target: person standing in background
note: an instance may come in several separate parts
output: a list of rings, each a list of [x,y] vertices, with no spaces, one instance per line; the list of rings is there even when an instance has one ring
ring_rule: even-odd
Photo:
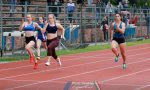
[[[107,41],[108,41],[108,28],[109,30],[108,22],[108,18],[109,17],[105,16],[104,17],[101,24],[102,24],[103,27],[102,28],[103,33],[104,37],[104,42]]]
[[[16,12],[16,6],[17,0],[13,0],[9,1],[11,2],[11,6],[10,9],[11,7],[10,12]]]
[[[118,8],[118,12],[120,13],[123,9],[123,7],[122,2],[119,2],[119,4],[117,8]]]
[[[113,12],[112,8],[113,8],[111,3],[109,1],[106,6],[105,13],[110,14]]]
[[[88,0],[88,6],[92,6],[93,0]]]
[[[75,4],[71,1],[73,0],[69,0],[69,3],[67,3],[67,8],[68,14],[68,18],[70,22],[71,25],[72,23],[73,17],[73,13],[75,10]]]
[[[99,0],[97,0],[96,7],[96,23],[98,24],[100,17],[100,11],[102,10],[100,10],[102,6],[102,2]]]
[[[49,7],[48,6],[49,12],[52,12],[53,9],[54,8],[50,6],[54,6],[55,0],[47,0],[47,4]]]

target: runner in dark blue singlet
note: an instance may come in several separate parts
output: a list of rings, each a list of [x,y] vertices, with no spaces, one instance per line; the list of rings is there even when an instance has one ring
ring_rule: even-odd
[[[110,36],[112,43],[111,41],[112,50],[115,55],[115,62],[118,62],[119,58],[119,53],[117,49],[118,45],[119,46],[123,60],[123,69],[126,69],[126,51],[125,46],[126,48],[125,39],[125,35],[124,37],[125,29],[125,22],[124,24],[121,20],[121,16],[118,12],[116,15],[115,13],[115,22],[112,23],[110,30],[111,30]]]
[[[45,49],[47,49],[46,42],[46,38],[47,40],[46,36],[46,32],[43,34],[40,29],[37,29],[37,52],[38,56],[37,59],[40,60],[40,55],[41,57],[40,53],[41,43],[43,45]],[[45,27],[44,26],[44,21],[45,23],[44,17],[39,17],[39,19],[38,23],[41,28]]]

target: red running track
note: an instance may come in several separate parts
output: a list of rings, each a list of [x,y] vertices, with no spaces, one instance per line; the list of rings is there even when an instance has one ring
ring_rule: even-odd
[[[45,65],[44,67],[45,60],[40,61],[39,69],[37,70],[33,70],[33,65],[28,62],[30,61],[24,61],[1,64],[0,65],[0,90],[63,90],[65,85],[67,81],[80,82],[85,82],[98,81],[98,82],[100,86],[101,90],[150,90],[150,44],[144,44],[146,45],[142,45],[127,47],[127,69],[125,70],[122,69],[122,59],[117,63],[114,62],[114,56],[110,50],[97,51],[84,53],[76,54],[61,56],[63,66],[59,67],[57,63],[53,60],[51,66],[46,67]]]

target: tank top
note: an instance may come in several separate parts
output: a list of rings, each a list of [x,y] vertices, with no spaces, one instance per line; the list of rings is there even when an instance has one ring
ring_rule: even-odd
[[[47,33],[50,33],[55,34],[57,31],[57,27],[55,23],[55,26],[52,26],[48,24],[47,28],[46,29]]]
[[[38,37],[43,37],[42,33],[40,29],[37,29],[38,33]],[[39,23],[39,25],[42,29],[44,27],[44,23]],[[46,36],[46,32],[45,31],[44,36]]]
[[[25,31],[34,31],[35,29],[34,24],[33,26],[33,22],[29,25],[25,25],[24,28]]]
[[[117,32],[116,33],[117,26],[115,21],[114,26],[114,33],[113,37],[118,38],[124,38],[124,34]],[[122,29],[122,22],[121,22],[119,27]]]

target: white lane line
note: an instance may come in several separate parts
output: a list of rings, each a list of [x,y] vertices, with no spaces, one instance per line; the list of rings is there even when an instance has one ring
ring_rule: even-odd
[[[134,75],[145,72],[150,71],[150,68],[146,69],[136,72],[124,75],[116,77],[109,79],[108,79],[101,81],[101,83],[105,83],[110,81],[122,78]],[[149,57],[148,59],[150,59]]]
[[[18,77],[23,76],[35,74],[46,72],[50,72],[51,71],[63,69],[70,68],[77,67],[90,64],[98,63],[103,62],[110,61],[113,59],[107,59],[109,60],[104,60],[91,62],[89,64],[89,62],[82,64],[75,65],[63,67],[59,68],[52,69],[48,70],[50,69],[46,70],[44,70],[42,71],[29,73],[17,75],[8,77],[0,78],[0,80],[4,80],[5,79]],[[133,61],[135,57],[133,56],[143,55],[150,54],[148,53],[141,53],[143,54],[138,54],[127,56],[129,57],[133,57],[133,59],[131,58]],[[139,58],[136,60],[141,59],[145,59],[143,58]]]
[[[50,82],[63,79],[72,77],[77,76],[88,74],[96,72],[99,72],[104,70],[111,69],[122,66],[123,65],[116,65],[118,66],[109,67],[101,69],[94,70],[82,73],[71,75],[66,76],[58,78],[56,78],[48,80],[35,83],[29,84],[24,85],[11,88],[5,89],[6,90],[11,90],[25,87],[39,84]],[[149,61],[150,61],[150,58],[149,58],[145,60],[136,61],[138,62],[134,62],[127,64],[129,65],[133,64],[138,63]],[[150,69],[146,70],[148,69],[144,70],[143,70],[139,72],[138,73],[144,72],[150,70]],[[134,72],[136,73],[138,72]],[[132,72],[132,74],[133,74],[133,73]]]
[[[63,63],[65,61],[75,60],[79,60],[93,57],[94,58],[98,56],[99,57],[106,56],[106,54],[108,58],[109,54],[112,54],[112,52],[111,52],[107,54],[104,53],[104,54],[89,56],[77,58],[75,58],[64,60],[63,59]],[[17,67],[4,69],[0,69],[0,73],[2,71],[8,70],[11,70],[21,68],[33,66],[34,65],[25,65],[23,66]],[[136,49],[131,49],[126,52],[128,52],[132,51],[130,52],[134,51],[133,52],[145,49],[149,49],[150,47],[143,47],[145,48],[142,48],[138,49],[140,48]],[[38,65],[44,64],[42,63]]]
[[[145,85],[135,89],[133,90],[139,90],[143,89],[144,90],[144,88],[150,87],[150,84],[146,85]]]
[[[135,87],[139,86],[143,86],[145,85],[133,84],[119,84],[107,83],[100,83],[100,85],[104,85],[115,86],[131,86]]]

